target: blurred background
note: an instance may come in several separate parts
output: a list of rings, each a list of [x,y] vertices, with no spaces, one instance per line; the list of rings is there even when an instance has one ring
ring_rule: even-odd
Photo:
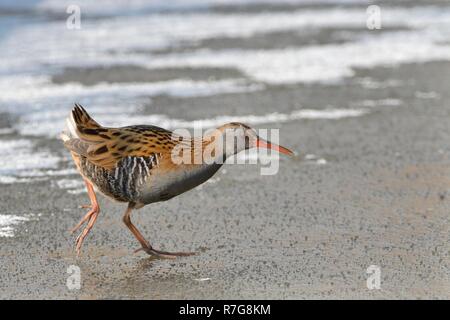
[[[240,121],[255,125],[277,124],[305,119],[335,119],[360,116],[382,106],[395,107],[404,103],[400,96],[387,95],[377,100],[370,99],[376,89],[397,88],[405,84],[392,78],[381,82],[356,72],[357,68],[397,67],[402,64],[446,60],[450,59],[450,13],[447,1],[415,1],[311,0],[284,0],[271,2],[267,0],[185,0],[163,1],[127,0],[71,1],[3,0],[0,4],[0,127],[2,159],[0,163],[0,183],[26,182],[30,177],[44,179],[48,176],[48,170],[60,169],[65,158],[50,147],[63,127],[63,120],[74,102],[80,102],[105,125],[123,125],[133,123],[152,123],[168,128],[190,128],[196,125],[211,127],[230,121]],[[345,96],[348,86],[356,86],[365,92],[357,101],[338,101],[327,93],[317,96],[317,88],[331,86]],[[437,95],[432,92],[415,92],[420,99],[434,99]],[[66,175],[67,171],[49,171],[54,175]]]
[[[448,297],[448,281],[442,281],[442,266],[448,263],[441,236],[448,240],[448,219],[443,212],[431,219],[432,225],[422,225],[422,211],[434,206],[413,198],[428,191],[444,200],[448,181],[425,180],[410,182],[410,177],[433,171],[440,180],[448,172],[441,166],[435,172],[428,167],[408,168],[406,164],[447,163],[449,147],[445,144],[449,112],[446,100],[450,54],[450,2],[435,0],[372,1],[356,0],[154,0],[70,0],[0,0],[0,196],[0,240],[5,255],[42,233],[51,238],[51,225],[62,233],[82,215],[76,206],[85,200],[82,181],[57,137],[74,102],[79,102],[103,125],[153,124],[170,129],[217,126],[230,121],[240,121],[256,127],[281,129],[280,143],[299,152],[299,159],[290,162],[282,158],[280,177],[261,181],[256,169],[228,169],[209,185],[225,198],[221,213],[234,196],[233,185],[246,182],[260,189],[259,195],[245,189],[247,198],[262,200],[262,216],[247,223],[241,221],[240,227],[254,232],[230,238],[248,249],[259,234],[288,237],[281,242],[264,246],[268,256],[279,258],[271,270],[282,272],[276,279],[262,272],[274,288],[265,296],[257,285],[263,280],[244,276],[219,296],[200,290],[207,297],[273,297],[284,298],[315,297],[355,297],[355,288],[364,287],[365,270],[374,256],[366,256],[372,245],[380,263],[386,262],[385,254],[404,255],[408,261],[422,261],[419,268],[413,263],[409,276],[400,276],[383,297]],[[61,246],[46,239],[44,247],[57,257],[70,257],[72,239],[66,234]],[[204,239],[196,233],[196,222],[187,222],[184,245],[192,241],[194,246],[216,238],[210,234]],[[324,259],[312,263],[317,270],[302,271],[289,269],[304,262],[309,253],[312,260],[319,255]],[[197,195],[212,208],[221,202],[200,189]],[[3,297],[28,296],[21,288],[3,292]],[[6,283],[14,283],[6,274],[16,273],[13,262],[2,273]],[[176,289],[158,297],[183,297],[183,289]],[[401,179],[384,186],[380,175],[388,180],[400,172]],[[417,289],[411,291],[394,289],[402,281]],[[404,260],[395,258],[393,270],[402,270]],[[130,296],[149,297],[143,288],[138,293],[130,289]],[[409,194],[403,189],[417,182],[418,189]],[[68,214],[64,221],[52,222],[62,211]],[[124,248],[129,247],[132,240],[123,231]],[[340,249],[325,247],[330,242],[341,243]],[[276,199],[269,196],[275,187],[281,193]],[[355,246],[358,253],[345,251],[344,246]],[[181,204],[175,202],[174,207],[157,207],[176,211]],[[175,221],[159,221],[163,226],[180,223]],[[430,263],[430,247],[438,251]],[[48,231],[41,231],[43,221],[47,221]],[[412,196],[398,205],[397,198]],[[359,245],[354,235],[368,242]],[[228,271],[235,269],[236,264],[227,264]],[[302,247],[306,241],[313,241],[314,245]],[[419,238],[424,241],[421,246],[413,242]],[[420,278],[426,272],[434,279]],[[226,237],[222,230],[211,233]],[[419,246],[422,254],[410,251]],[[353,258],[357,266],[342,257]],[[168,278],[164,278],[165,287],[170,287]],[[240,287],[244,278],[247,291]],[[258,262],[260,256],[250,253]]]
[[[372,101],[369,96],[378,88],[398,88],[405,84],[395,80],[379,82],[370,77],[358,76],[354,69],[387,66],[394,68],[402,64],[450,59],[450,15],[448,3],[443,1],[374,1],[375,9],[370,10],[368,1],[356,0],[286,0],[278,1],[256,0],[208,0],[146,1],[142,0],[14,1],[2,0],[0,6],[0,120],[1,144],[0,183],[26,182],[31,177],[46,178],[49,170],[60,169],[65,158],[50,147],[64,125],[63,121],[74,102],[82,103],[104,125],[123,125],[135,123],[150,123],[171,129],[192,127],[196,125],[216,126],[228,121],[239,121],[254,125],[277,124],[304,119],[329,119],[360,116],[378,107],[394,107],[404,103],[400,96],[388,96]],[[357,86],[367,93],[356,101],[338,101],[314,90],[325,84],[341,91],[343,96],[348,86]],[[433,92],[415,92],[421,98],[437,98]],[[49,171],[56,175],[69,173],[65,171]]]

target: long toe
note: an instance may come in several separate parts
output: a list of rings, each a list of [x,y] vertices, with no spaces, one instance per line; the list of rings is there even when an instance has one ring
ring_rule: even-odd
[[[165,259],[176,259],[177,257],[186,256],[191,256],[197,254],[194,252],[167,252],[158,250],[151,248],[141,248],[135,251],[136,252],[143,251],[152,256]]]

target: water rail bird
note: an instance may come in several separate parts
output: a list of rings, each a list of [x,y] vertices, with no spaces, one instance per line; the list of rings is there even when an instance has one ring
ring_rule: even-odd
[[[120,202],[129,203],[122,220],[139,242],[142,250],[150,255],[162,258],[171,258],[194,254],[182,252],[165,252],[153,248],[131,221],[131,211],[151,203],[168,200],[201,184],[214,175],[222,165],[225,159],[245,149],[256,148],[272,149],[287,155],[294,155],[290,150],[260,138],[253,129],[243,123],[229,123],[219,127],[212,133],[206,134],[199,138],[185,138],[170,131],[156,126],[146,125],[135,125],[117,128],[103,127],[92,118],[81,105],[76,104],[67,120],[66,130],[60,134],[65,146],[70,151],[76,167],[84,180],[90,201],[89,211],[71,231],[75,232],[87,223],[77,238],[75,245],[77,256],[80,254],[83,241],[89,233],[98,217],[100,210],[95,191],[99,191],[108,197]],[[176,148],[188,151],[188,161],[173,161]],[[220,143],[222,137],[230,130],[236,138]],[[208,147],[211,151],[209,157],[200,157]]]

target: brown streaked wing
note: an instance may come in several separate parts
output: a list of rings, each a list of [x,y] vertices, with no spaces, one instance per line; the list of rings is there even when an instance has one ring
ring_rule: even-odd
[[[86,156],[90,162],[107,169],[113,169],[120,160],[128,156],[145,157],[156,153],[165,154],[170,154],[177,141],[172,139],[172,132],[164,129],[152,126],[131,126],[120,128],[102,128],[96,129],[90,128],[89,132],[83,132],[90,137],[90,141],[95,140],[95,144],[90,145]]]

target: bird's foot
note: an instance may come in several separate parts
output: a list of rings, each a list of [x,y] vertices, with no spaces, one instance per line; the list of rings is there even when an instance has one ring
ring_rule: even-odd
[[[154,249],[151,247],[143,247],[138,249],[133,253],[136,253],[140,251],[143,251],[152,256],[165,259],[174,259],[181,256],[190,256],[195,255],[195,252],[169,252],[161,251]]]
[[[81,248],[84,241],[84,240],[91,230],[97,218],[99,211],[100,210],[97,210],[92,213],[88,223],[86,227],[83,230],[78,236],[76,239],[75,244],[76,251],[77,257],[79,257],[81,252]]]
[[[87,205],[86,207],[92,208],[91,209],[79,222],[76,226],[71,229],[70,228],[70,233],[72,234],[76,232],[85,222],[90,220],[90,219],[93,215],[98,214],[99,210],[99,209],[98,205]]]

